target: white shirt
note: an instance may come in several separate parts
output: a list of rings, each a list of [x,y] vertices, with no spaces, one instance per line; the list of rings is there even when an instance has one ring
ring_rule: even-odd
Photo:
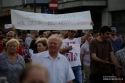
[[[83,64],[89,66],[90,66],[90,61],[91,63],[90,59],[90,55],[89,46],[89,42],[87,40],[81,47],[81,52],[80,53],[84,55],[83,60]]]
[[[81,65],[80,56],[80,48],[79,51],[76,52],[74,51],[66,53],[65,54],[65,55],[69,62],[71,66],[71,67],[80,66]],[[69,46],[71,45],[69,44],[79,44],[79,49],[80,47],[81,41],[81,37],[77,38],[72,39],[74,40],[67,39],[69,38],[64,39],[62,44],[61,49],[66,48]]]
[[[59,53],[58,54],[57,58],[54,60],[50,55],[48,51],[44,51],[46,52],[42,52],[35,55],[37,56],[33,57],[32,61],[33,59],[33,63],[36,63],[41,64],[46,67],[49,72],[50,80],[49,78],[49,83],[66,83],[74,79],[75,78],[72,70],[70,65],[65,57],[66,56],[64,56]]]
[[[32,58],[33,53],[34,54],[32,49],[29,49],[29,53]]]

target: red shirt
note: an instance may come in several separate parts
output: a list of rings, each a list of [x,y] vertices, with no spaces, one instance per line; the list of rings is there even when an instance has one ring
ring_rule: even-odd
[[[2,52],[4,48],[3,47],[3,42],[0,42],[0,54]]]
[[[19,45],[19,47],[17,51],[18,54],[22,56],[23,56],[23,51],[21,45]]]

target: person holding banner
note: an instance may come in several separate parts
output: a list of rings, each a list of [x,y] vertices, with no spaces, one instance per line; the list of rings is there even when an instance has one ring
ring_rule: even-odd
[[[75,82],[78,83],[82,83],[82,73],[81,68],[80,53],[80,45],[81,43],[86,41],[86,40],[90,35],[92,31],[93,30],[89,30],[86,35],[82,36],[83,37],[75,38],[75,36],[77,31],[75,30],[68,30],[68,38],[64,39],[63,42],[62,47],[61,45],[60,53],[64,54],[68,60],[71,66],[75,76]],[[93,22],[91,22],[91,25],[94,26]]]

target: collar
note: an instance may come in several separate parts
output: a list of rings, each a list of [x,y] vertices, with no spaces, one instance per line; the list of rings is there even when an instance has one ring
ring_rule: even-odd
[[[48,50],[47,52],[46,50],[46,55],[45,53],[44,57],[53,59],[50,55]],[[61,59],[61,56],[58,52],[57,58],[54,60],[58,59]]]

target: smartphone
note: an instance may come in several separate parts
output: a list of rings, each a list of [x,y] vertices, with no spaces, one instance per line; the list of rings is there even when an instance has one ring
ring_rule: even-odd
[[[13,27],[13,25],[11,24],[6,24],[4,25],[5,29],[9,29]]]

